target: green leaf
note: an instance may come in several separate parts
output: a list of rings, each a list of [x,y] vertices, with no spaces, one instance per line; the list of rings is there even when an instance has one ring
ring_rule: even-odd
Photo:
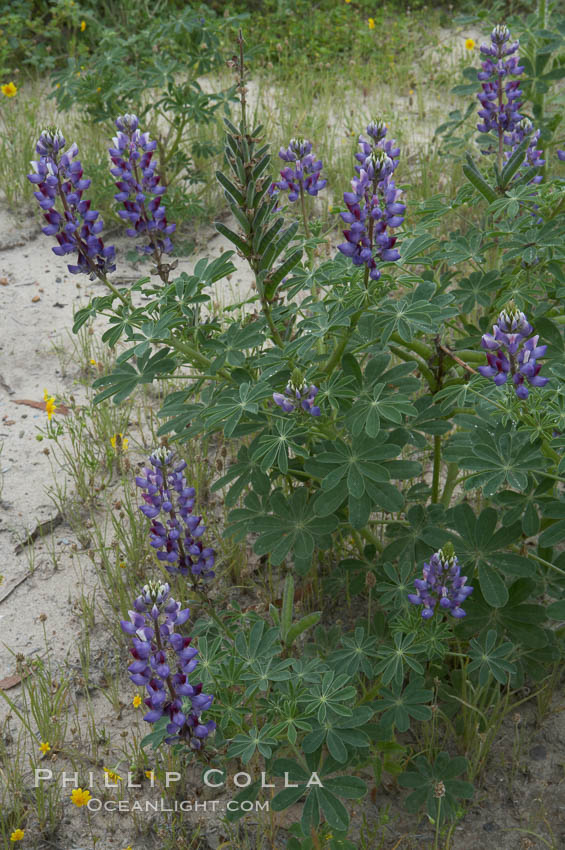
[[[504,582],[497,572],[482,560],[479,564],[478,573],[481,590],[487,603],[494,608],[501,608],[508,602],[508,591]]]

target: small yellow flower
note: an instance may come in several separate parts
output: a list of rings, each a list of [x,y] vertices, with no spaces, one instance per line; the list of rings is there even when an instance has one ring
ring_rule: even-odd
[[[46,755],[51,749],[49,742],[41,742],[39,748],[42,753],[42,754]]]
[[[82,20],[80,26],[80,31],[83,32],[85,31],[86,27],[86,21],[84,20]]]
[[[105,773],[112,782],[115,782],[122,781],[122,777],[121,776],[105,767],[103,769]]]
[[[60,87],[60,83],[57,83],[55,87],[57,89],[61,88]]]
[[[7,83],[9,84],[4,84],[0,87],[3,95],[9,98],[15,96],[17,92],[17,88],[13,82]],[[20,839],[15,839],[18,840]]]
[[[57,408],[55,401],[55,397],[49,396],[48,391],[44,389],[44,398],[46,413],[47,411],[48,420],[52,419],[53,414]]]
[[[125,561],[121,561],[119,562],[119,566],[121,569],[125,569],[127,565]]]
[[[110,439],[110,442],[113,449],[117,452],[122,451],[126,451],[130,440],[126,437],[124,437],[121,433],[113,435]]]
[[[368,21],[368,26],[371,30],[375,28],[375,21],[373,18],[369,18]]]
[[[134,708],[138,708],[142,704],[142,700],[140,694],[136,694],[132,700],[132,704]]]
[[[145,770],[147,771],[144,771],[145,777],[152,781],[154,780],[154,775],[153,771],[149,770]]]
[[[98,92],[102,91],[101,90],[101,88],[99,85],[96,90]]]
[[[24,837],[24,830],[18,828],[14,831],[12,833],[10,837],[10,841],[12,842],[16,842],[22,840]]]
[[[351,3],[351,0],[345,0],[346,5],[347,4]]]
[[[468,50],[473,50],[475,46],[475,40],[471,38],[467,38],[465,42],[465,48]]]
[[[90,364],[94,366],[98,365],[96,360],[91,358],[90,360]]]
[[[87,804],[91,798],[90,790],[80,788],[73,789],[71,796],[71,800],[73,804],[79,808]]]

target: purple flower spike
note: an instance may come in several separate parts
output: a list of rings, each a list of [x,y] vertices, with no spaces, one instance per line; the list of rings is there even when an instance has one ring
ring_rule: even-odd
[[[558,149],[557,152],[558,159],[561,161],[565,161],[565,150]]]
[[[135,477],[136,485],[143,490],[142,497],[145,503],[139,510],[153,521],[150,530],[150,546],[157,550],[157,556],[170,574],[192,575],[194,583],[211,580],[214,576],[215,551],[200,540],[207,528],[202,523],[202,517],[193,515],[196,491],[191,487],[187,487],[183,472],[186,467],[185,460],[173,465],[174,455],[170,452],[160,456],[155,453],[149,459],[150,466],[143,468],[142,475]],[[159,520],[160,515],[166,515],[168,519]]]
[[[104,277],[115,269],[115,246],[105,246],[100,236],[103,226],[98,211],[91,209],[91,201],[82,199],[83,192],[89,188],[91,181],[83,176],[83,171],[80,161],[75,159],[78,153],[78,145],[72,144],[65,152],[66,140],[58,129],[50,129],[42,132],[36,146],[39,160],[30,162],[34,172],[28,175],[28,179],[35,187],[34,195],[44,213],[44,217],[47,223],[43,230],[46,235],[55,237],[58,245],[51,249],[56,255],[61,256],[71,253],[77,253],[77,263],[67,265],[72,274],[86,273],[91,280]]]
[[[317,417],[321,415],[320,407],[314,404],[314,400],[320,389],[314,385],[307,386],[306,384],[302,385],[300,389],[296,389],[291,381],[287,386],[283,394],[277,392],[273,393],[273,401],[286,413],[291,413],[298,407],[313,416]]]
[[[168,743],[184,742],[194,750],[201,750],[206,738],[215,728],[215,722],[202,723],[200,715],[212,705],[213,696],[202,693],[202,684],[191,685],[188,681],[188,676],[197,666],[197,650],[189,645],[192,639],[173,630],[185,622],[189,615],[188,609],[181,610],[181,604],[170,597],[170,585],[157,582],[148,582],[134,602],[135,611],[130,611],[131,624],[123,620],[121,624],[124,633],[131,635],[133,630],[133,645],[129,650],[135,661],[128,667],[130,678],[136,686],[145,686],[148,695],[144,701],[149,710],[142,719],[153,724],[166,714],[171,719],[166,729],[170,736],[164,740]]]
[[[175,223],[168,223],[165,214],[165,208],[161,203],[160,198],[166,191],[166,187],[162,185],[160,176],[155,173],[156,163],[152,160],[157,144],[155,140],[150,140],[148,132],[142,133],[138,128],[138,118],[134,115],[127,114],[117,118],[115,122],[118,132],[113,141],[115,147],[108,149],[114,166],[110,173],[117,179],[115,184],[119,191],[114,197],[123,204],[124,209],[119,211],[119,215],[128,224],[126,234],[133,238],[141,237],[145,244],[136,246],[140,252],[152,255],[158,266],[163,255],[171,253],[173,248],[170,236],[176,228]]]
[[[481,120],[477,127],[479,131],[486,134],[493,133],[497,141],[497,150],[505,162],[526,136],[530,141],[524,158],[523,167],[540,167],[544,165],[543,152],[536,147],[540,137],[540,130],[534,130],[531,121],[520,112],[522,105],[522,93],[519,80],[509,78],[522,76],[525,67],[520,65],[518,55],[519,41],[511,41],[508,28],[504,25],[498,25],[491,31],[491,44],[481,44],[480,51],[483,57],[482,70],[476,75],[483,86],[477,96],[481,106],[477,113]],[[532,183],[539,183],[542,179],[540,175],[533,178]],[[493,149],[482,152],[490,153]]]
[[[434,614],[437,607],[448,612],[455,618],[463,618],[467,614],[461,607],[462,603],[468,598],[473,591],[473,587],[466,585],[467,577],[460,575],[460,567],[452,546],[449,542],[444,548],[433,554],[430,559],[429,563],[424,563],[423,570],[423,578],[414,580],[416,593],[408,595],[408,600],[413,604],[422,606],[422,619],[430,619]]]
[[[287,163],[292,163],[294,167],[288,165],[280,171],[281,180],[272,183],[268,191],[271,196],[276,195],[280,192],[288,192],[288,200],[293,203],[306,193],[315,197],[327,184],[327,180],[320,178],[323,166],[322,160],[317,160],[311,152],[312,146],[311,142],[298,138],[292,138],[287,149],[281,148],[278,156]]]
[[[511,301],[507,308],[501,312],[491,334],[484,334],[481,341],[482,347],[487,350],[487,365],[478,367],[479,373],[487,378],[491,378],[497,386],[504,384],[511,375],[517,397],[525,401],[529,395],[529,391],[525,384],[525,380],[533,387],[544,387],[548,382],[548,378],[540,376],[541,365],[536,361],[546,355],[547,345],[538,345],[539,335],[528,338],[533,331],[532,325],[528,322],[523,312],[519,311]]]
[[[399,202],[401,191],[397,190],[392,175],[398,164],[399,149],[393,140],[385,140],[387,129],[383,121],[376,119],[367,126],[366,131],[369,139],[359,136],[360,152],[355,155],[359,165],[355,166],[357,176],[352,181],[352,192],[345,192],[343,197],[348,210],[340,215],[349,228],[343,231],[346,241],[338,246],[338,250],[351,259],[354,265],[367,267],[369,279],[378,280],[381,274],[376,261],[393,262],[399,260],[400,254],[395,246],[397,239],[389,233],[401,225],[404,219],[405,205]]]

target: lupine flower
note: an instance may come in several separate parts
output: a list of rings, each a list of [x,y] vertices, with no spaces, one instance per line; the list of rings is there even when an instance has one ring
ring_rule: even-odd
[[[319,390],[315,385],[303,385],[301,389],[295,389],[289,384],[283,393],[273,392],[273,400],[285,413],[289,413],[299,407],[308,413],[316,417],[321,415],[320,407],[314,404],[314,400]]]
[[[12,842],[16,842],[24,839],[25,831],[19,828],[18,828],[11,833],[10,837],[10,841]]]
[[[196,492],[193,487],[187,487],[183,471],[186,467],[186,462],[182,461],[169,471],[174,457],[170,451],[167,455],[158,456],[155,452],[149,459],[150,466],[144,467],[141,475],[135,478],[137,486],[144,490],[142,497],[145,503],[140,509],[152,522],[150,533],[150,545],[157,550],[157,556],[171,574],[192,575],[195,582],[200,579],[207,581],[214,577],[215,552],[213,548],[203,546],[201,539],[207,527],[202,524],[202,517],[192,515]],[[158,519],[161,512],[168,516],[165,524]]]
[[[524,166],[541,166],[546,162],[542,158],[542,151],[537,149],[540,131],[534,131],[532,125],[520,112],[522,91],[519,80],[509,78],[521,76],[525,68],[520,65],[518,55],[519,41],[510,41],[510,33],[506,25],[498,25],[492,31],[490,44],[481,44],[480,51],[483,56],[482,69],[477,75],[483,86],[477,96],[481,105],[477,115],[482,119],[476,128],[483,133],[494,133],[497,138],[499,160],[507,159],[526,135],[532,136],[524,161]],[[532,182],[539,183],[543,177],[539,175],[533,178]],[[504,144],[509,149],[504,152]]]
[[[91,794],[89,790],[80,788],[73,789],[71,796],[71,800],[73,804],[79,808],[87,804],[91,798]]]
[[[294,168],[289,165],[280,171],[281,180],[272,183],[269,189],[269,195],[275,195],[279,192],[288,192],[288,201],[294,202],[306,193],[315,197],[327,184],[327,179],[320,179],[323,166],[322,160],[316,160],[312,152],[312,143],[301,138],[292,138],[287,149],[281,148],[278,156],[287,163],[294,163]]]
[[[172,253],[173,247],[169,236],[176,230],[176,224],[166,222],[165,209],[160,200],[166,190],[159,175],[155,173],[156,165],[152,160],[157,144],[155,140],[150,140],[148,132],[142,133],[138,130],[138,117],[129,113],[117,118],[115,122],[118,132],[113,141],[115,147],[108,149],[114,166],[110,173],[117,178],[116,185],[119,191],[114,197],[124,205],[124,209],[119,211],[119,216],[129,224],[125,234],[133,238],[142,237],[145,244],[136,246],[140,252],[153,255],[155,262],[159,264],[162,253]]]
[[[31,163],[34,173],[27,176],[30,182],[36,186],[35,196],[44,213],[47,225],[41,229],[47,235],[54,236],[59,244],[51,250],[59,256],[77,252],[77,265],[67,265],[71,274],[86,273],[92,279],[103,276],[115,270],[115,246],[105,247],[100,236],[103,226],[98,211],[91,209],[91,201],[82,199],[83,192],[90,187],[91,180],[83,177],[83,171],[80,161],[75,159],[79,149],[74,143],[63,153],[67,141],[58,129],[50,129],[42,132],[36,146],[40,159]],[[60,210],[55,209],[59,201]]]
[[[174,631],[188,620],[190,613],[189,608],[181,609],[181,603],[171,598],[169,585],[150,581],[133,603],[133,610],[129,611],[130,621],[121,621],[122,630],[132,637],[133,646],[130,650],[134,660],[128,668],[132,682],[137,685],[144,685],[148,694],[144,701],[149,710],[143,719],[152,724],[167,714],[170,720],[166,728],[169,735],[167,743],[185,741],[192,749],[200,750],[206,738],[215,728],[214,721],[202,722],[200,714],[210,708],[214,696],[202,693],[202,684],[190,684],[188,677],[198,665],[197,649],[191,646],[192,639]]]
[[[1,85],[0,89],[3,95],[9,98],[14,97],[17,93],[17,88],[13,82],[9,82],[11,83]]]
[[[548,345],[538,345],[539,335],[530,337],[533,331],[532,325],[528,322],[524,314],[515,307],[514,303],[510,302],[507,308],[501,312],[491,334],[484,334],[481,341],[482,347],[487,350],[488,365],[479,367],[478,370],[484,377],[491,378],[497,386],[504,384],[511,375],[516,394],[521,399],[528,399],[529,393],[524,381],[535,387],[544,387],[548,382],[548,378],[540,376],[541,365],[536,361],[545,355]]]
[[[565,150],[557,150],[557,155],[559,160],[561,161],[565,161]]]
[[[357,266],[365,265],[372,280],[378,280],[381,274],[376,262],[376,257],[385,263],[399,260],[400,254],[394,246],[397,238],[386,232],[401,225],[404,219],[405,205],[399,202],[401,191],[397,190],[392,175],[398,164],[399,149],[393,140],[385,140],[387,129],[382,120],[371,121],[366,129],[369,139],[359,136],[360,152],[355,155],[360,165],[354,167],[358,175],[351,183],[354,192],[345,192],[343,197],[349,212],[341,213],[341,218],[352,227],[343,231],[346,241],[337,248]]]
[[[448,544],[432,555],[429,562],[425,562],[423,568],[423,578],[414,580],[416,594],[408,594],[408,600],[413,604],[423,606],[421,614],[423,619],[431,619],[439,602],[439,608],[448,611],[454,618],[463,618],[467,613],[461,608],[462,604],[473,591],[473,587],[466,585],[467,577],[460,575],[460,567],[452,545]]]

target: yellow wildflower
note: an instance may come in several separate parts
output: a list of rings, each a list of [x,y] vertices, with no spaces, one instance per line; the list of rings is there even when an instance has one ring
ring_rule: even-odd
[[[95,359],[91,358],[90,360],[90,364],[94,366],[98,365],[97,364],[97,361]]]
[[[121,569],[125,569],[127,565],[125,561],[121,561],[119,562],[119,566]]]
[[[122,777],[113,771],[109,770],[108,768],[104,767],[103,769],[105,773],[111,781],[115,782],[122,781]]]
[[[99,85],[96,90],[98,92],[102,91],[101,90],[101,88]]]
[[[7,83],[9,84],[4,84],[0,87],[3,95],[9,98],[15,96],[17,92],[17,88],[13,82]],[[18,840],[20,839],[15,839]]]
[[[346,5],[347,4],[351,3],[351,0],[345,0]]]
[[[467,38],[465,42],[465,48],[468,50],[473,50],[475,46],[475,40],[471,38]]]
[[[124,437],[121,433],[113,435],[110,439],[111,447],[116,451],[126,451],[130,440],[126,437]]]
[[[80,31],[83,32],[85,31],[86,27],[86,21],[84,20],[82,20],[80,26]]]
[[[55,397],[49,396],[48,391],[44,389],[44,397],[45,407],[47,414],[49,420],[51,420],[54,412],[57,408],[55,401]]]
[[[41,742],[40,746],[39,747],[40,750],[44,755],[48,753],[51,749],[49,742]]]
[[[134,708],[138,708],[142,703],[141,695],[137,694],[136,694],[132,700],[132,704]]]
[[[154,780],[154,775],[153,771],[149,770],[146,770],[144,773],[145,777],[152,781]]]
[[[19,828],[12,832],[12,833],[10,837],[10,841],[12,842],[16,842],[22,840],[24,837],[24,830],[20,830]]]
[[[80,808],[88,803],[91,798],[90,790],[80,788],[73,789],[71,796],[71,800],[74,805]]]
[[[368,21],[368,26],[371,30],[375,28],[375,21],[373,18],[369,18]]]

